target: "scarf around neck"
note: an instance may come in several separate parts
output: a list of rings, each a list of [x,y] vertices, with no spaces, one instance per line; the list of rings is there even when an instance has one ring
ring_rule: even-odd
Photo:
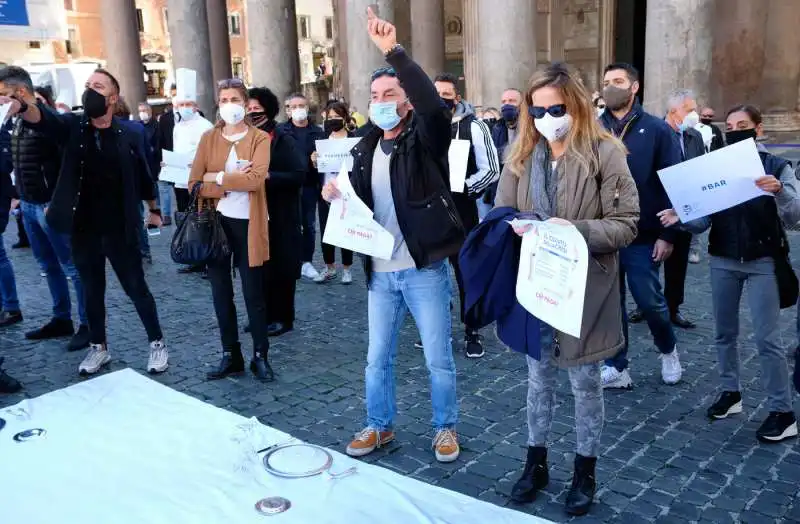
[[[558,170],[553,168],[550,148],[545,139],[540,139],[534,150],[531,166],[529,191],[532,197],[533,209],[544,221],[551,217],[557,212],[556,205],[556,200],[558,181]]]

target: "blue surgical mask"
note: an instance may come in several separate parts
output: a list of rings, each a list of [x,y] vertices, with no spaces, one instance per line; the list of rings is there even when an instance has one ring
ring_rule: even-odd
[[[501,112],[503,119],[507,122],[512,122],[516,121],[519,115],[519,107],[509,104],[504,104],[501,108]]]
[[[370,118],[374,124],[385,131],[388,131],[396,128],[402,119],[397,112],[397,102],[372,102],[369,109]]]
[[[181,107],[177,109],[181,119],[182,120],[190,120],[193,116],[195,112],[193,107]]]

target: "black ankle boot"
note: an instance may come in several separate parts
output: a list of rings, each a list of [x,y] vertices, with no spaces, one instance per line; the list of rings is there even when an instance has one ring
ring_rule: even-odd
[[[547,462],[547,451],[545,447],[541,446],[533,447],[529,445],[528,449],[526,463],[522,475],[514,485],[511,494],[511,500],[516,503],[527,503],[534,500],[537,491],[543,488],[548,484],[549,478],[549,474]]]
[[[268,352],[257,348],[254,352],[253,358],[250,364],[250,369],[258,380],[265,382],[270,382],[274,380],[274,373],[268,361]]]
[[[595,469],[597,457],[586,457],[576,453],[573,480],[565,502],[565,509],[568,514],[577,516],[584,515],[588,512],[592,503],[596,488]]]
[[[244,360],[241,352],[241,348],[240,344],[237,344],[233,347],[227,348],[223,348],[223,354],[222,359],[217,369],[208,373],[206,377],[210,380],[218,380],[226,377],[230,375],[244,372]]]

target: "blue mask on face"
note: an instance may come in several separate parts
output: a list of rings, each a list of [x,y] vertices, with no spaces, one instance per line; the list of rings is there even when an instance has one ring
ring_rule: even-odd
[[[178,107],[178,112],[181,118],[181,120],[190,120],[193,116],[195,112],[193,107],[180,107],[179,109]]]
[[[397,102],[372,102],[369,109],[370,117],[373,123],[384,131],[388,131],[396,128],[402,119],[397,112]]]
[[[519,115],[519,108],[510,104],[506,104],[501,107],[501,112],[503,119],[507,122],[512,122],[516,121]]]

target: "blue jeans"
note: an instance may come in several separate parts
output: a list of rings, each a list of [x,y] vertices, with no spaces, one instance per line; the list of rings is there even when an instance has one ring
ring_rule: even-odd
[[[302,262],[311,262],[312,260],[316,242],[316,232],[317,208],[318,202],[321,197],[320,189],[316,187],[305,186],[302,188],[301,201],[301,219],[303,239],[302,240]]]
[[[458,403],[456,393],[456,373],[451,344],[451,315],[450,311],[451,281],[448,262],[442,261],[421,270],[413,269],[384,273],[373,272],[369,286],[368,299],[369,346],[365,374],[367,414],[367,425],[380,430],[392,429],[396,412],[396,398],[393,368],[397,353],[398,335],[405,318],[406,311],[410,310],[419,330],[431,383],[432,423],[436,430],[455,427],[458,416]]]
[[[675,349],[676,340],[665,298],[661,286],[659,274],[660,263],[654,262],[652,258],[654,244],[634,244],[620,250],[620,289],[622,297],[623,327],[625,343],[620,352],[613,358],[606,360],[606,365],[613,366],[621,372],[628,367],[628,318],[626,310],[626,281],[636,304],[647,323],[653,337],[655,345],[663,355],[670,353]]]
[[[20,310],[20,306],[17,293],[15,277],[13,267],[10,260],[7,255],[4,244],[3,235],[9,220],[10,198],[2,198],[0,202],[0,303],[2,310],[15,312]]]
[[[47,223],[45,216],[45,204],[39,204],[22,201],[20,205],[22,210],[24,226],[29,238],[34,256],[42,269],[47,275],[47,281],[50,293],[53,300],[53,317],[60,319],[71,320],[71,304],[67,277],[71,278],[74,286],[77,301],[80,324],[86,325],[86,317],[82,284],[77,271],[72,261],[70,236],[53,231]]]
[[[159,205],[163,217],[171,217],[173,208],[172,202],[173,202],[173,183],[159,181],[157,184],[158,186],[158,195]]]

